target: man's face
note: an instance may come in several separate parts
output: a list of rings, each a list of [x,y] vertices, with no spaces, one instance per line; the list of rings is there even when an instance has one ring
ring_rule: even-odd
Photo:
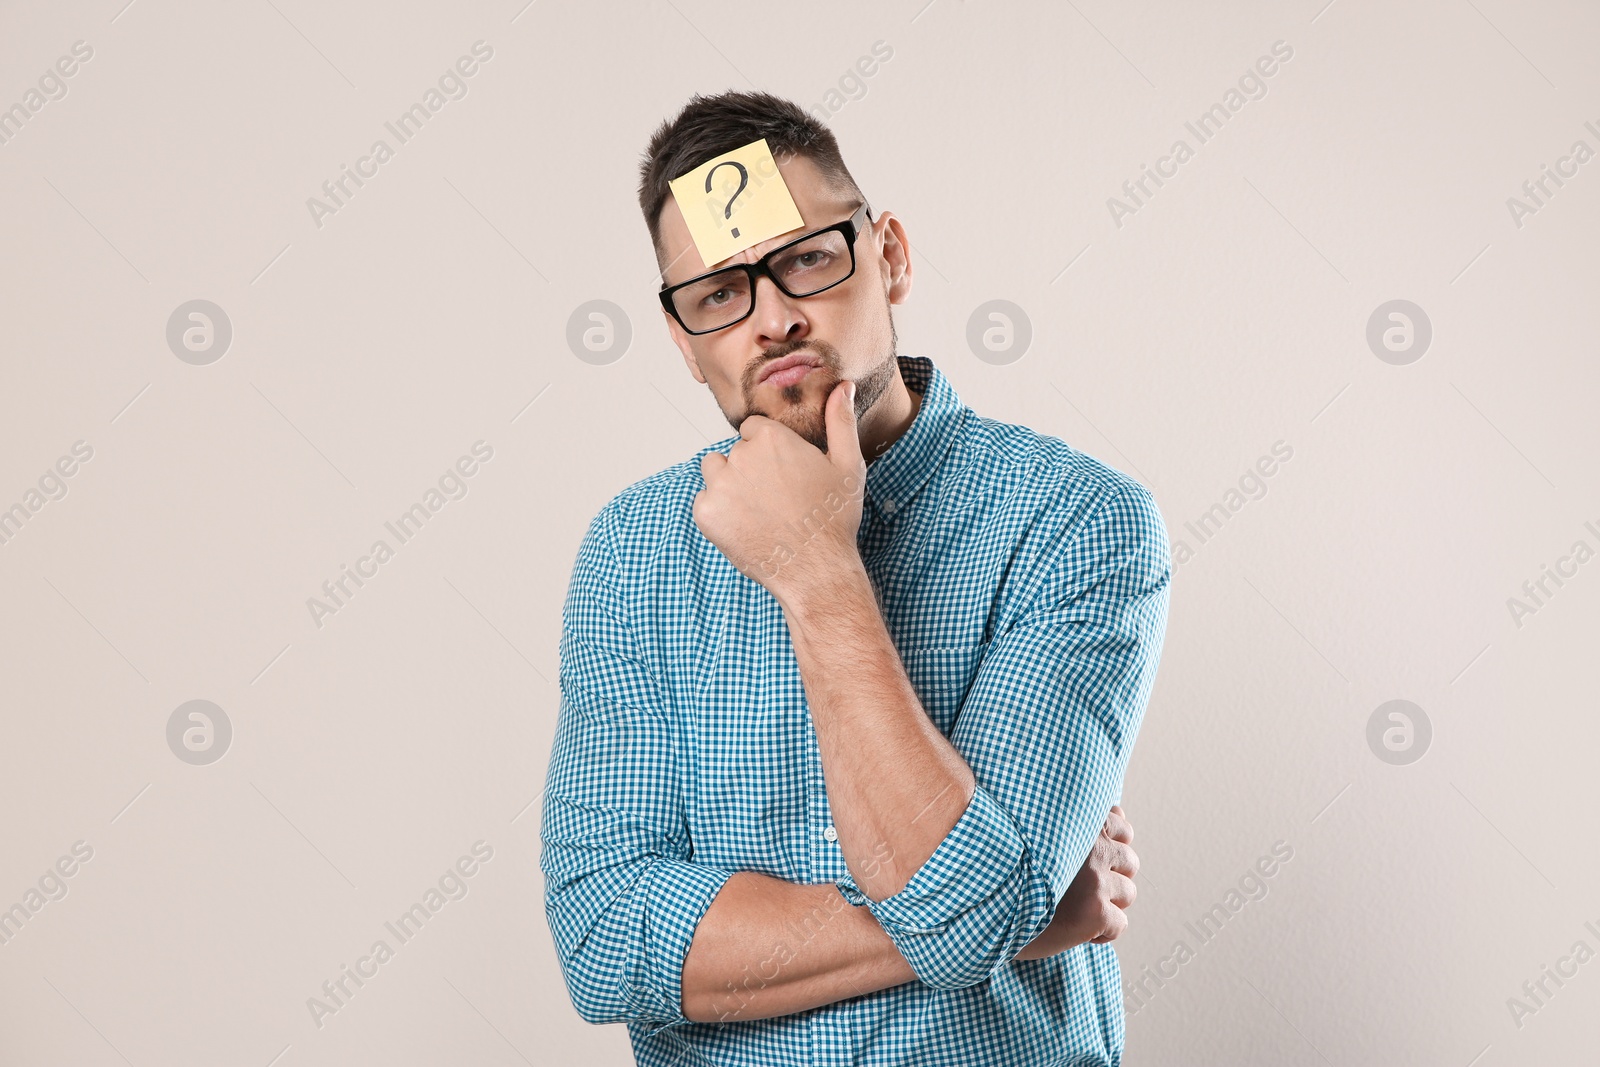
[[[762,414],[781,423],[826,452],[825,403],[833,387],[844,379],[856,382],[856,416],[864,426],[874,405],[896,379],[895,334],[890,305],[903,302],[910,290],[911,274],[900,222],[886,211],[856,235],[856,270],[845,282],[807,298],[790,298],[764,277],[757,281],[752,314],[739,323],[707,334],[691,335],[663,311],[673,338],[696,380],[709,386],[718,405],[736,431],[749,415]],[[803,220],[800,227],[757,244],[728,259],[708,265],[702,261],[674,198],[668,197],[659,225],[666,256],[664,279],[669,286],[736,263],[752,263],[771,250],[813,231],[848,219],[859,203],[833,190],[810,160],[797,155],[778,161],[778,168]],[[815,359],[815,369],[786,371],[763,381],[763,371],[780,358],[797,354]]]

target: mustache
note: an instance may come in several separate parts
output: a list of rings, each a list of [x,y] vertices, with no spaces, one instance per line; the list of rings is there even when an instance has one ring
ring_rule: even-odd
[[[806,338],[781,342],[767,348],[759,359],[755,360],[746,371],[744,384],[747,389],[753,388],[763,367],[776,360],[801,351],[809,351],[817,357],[823,369],[838,377],[839,357],[837,350],[827,342]]]

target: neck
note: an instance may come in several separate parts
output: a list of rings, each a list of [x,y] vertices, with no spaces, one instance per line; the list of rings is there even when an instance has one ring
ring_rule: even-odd
[[[908,389],[897,367],[892,381],[879,400],[861,420],[858,427],[862,454],[869,465],[890,448],[911,425],[920,409],[923,396]]]

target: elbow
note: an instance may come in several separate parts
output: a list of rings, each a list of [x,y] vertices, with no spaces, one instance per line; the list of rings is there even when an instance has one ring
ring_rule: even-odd
[[[1015,954],[1004,941],[950,941],[943,946],[925,946],[925,951],[912,961],[912,966],[920,981],[931,988],[941,990],[959,990],[983,985],[999,972]]]
[[[681,1021],[675,935],[668,915],[655,922],[648,906],[651,861],[643,860],[590,872],[580,879],[548,877],[544,909],[569,999],[581,1019],[591,1025],[642,1022],[671,1025]],[[606,905],[595,906],[595,898],[610,899]]]
[[[997,962],[994,966],[982,966],[958,968],[939,968],[936,973],[920,976],[923,983],[933,989],[940,990],[959,990],[981,985],[988,982],[998,968]]]
[[[547,916],[552,931],[556,956],[570,1003],[584,1022],[597,1025],[626,1021],[625,1006],[620,994],[626,985],[621,974],[607,967],[593,952],[591,938],[587,935],[575,942],[564,942],[559,932],[565,928],[558,922],[559,910],[547,903]]]
[[[578,1015],[584,1022],[593,1025],[603,1025],[623,1022],[627,1020],[613,1010],[613,1006],[594,999],[574,995],[571,999]]]
[[[593,1026],[640,1021],[669,1023],[681,1018],[662,990],[654,989],[638,962],[612,948],[620,942],[617,928],[591,929],[573,944],[557,941],[556,955],[570,1002],[581,1020]]]
[[[576,991],[569,985],[569,998],[578,1016],[586,1023],[594,1025],[602,1025],[612,1021],[601,1005],[594,1000],[583,996]]]
[[[1056,902],[1046,879],[1025,860],[1007,891],[1000,892],[935,933],[929,932],[916,937],[914,943],[900,945],[919,980],[933,989],[956,990],[982,985],[1011,963],[1018,954],[1044,930],[1052,918]]]
[[[1017,952],[1010,950],[1010,940],[1000,936],[976,936],[973,930],[962,930],[958,923],[945,933],[932,937],[923,934],[914,945],[901,942],[901,950],[921,983],[936,990],[959,990],[981,985],[990,980]]]
[[[590,973],[582,966],[577,957],[561,959],[561,966],[569,998],[577,1014],[585,1022],[596,1026],[628,1021],[617,993],[617,983],[602,975]]]

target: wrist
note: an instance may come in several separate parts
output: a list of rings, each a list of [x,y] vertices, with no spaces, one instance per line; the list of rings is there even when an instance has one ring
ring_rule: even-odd
[[[874,992],[896,986],[916,979],[917,975],[898,947],[866,907],[848,907],[842,918],[856,927],[855,973],[851,976],[862,992]]]
[[[852,544],[847,551],[841,551],[837,559],[818,567],[810,574],[799,576],[790,585],[772,590],[792,628],[806,628],[868,606],[877,610],[877,595],[856,548]]]

